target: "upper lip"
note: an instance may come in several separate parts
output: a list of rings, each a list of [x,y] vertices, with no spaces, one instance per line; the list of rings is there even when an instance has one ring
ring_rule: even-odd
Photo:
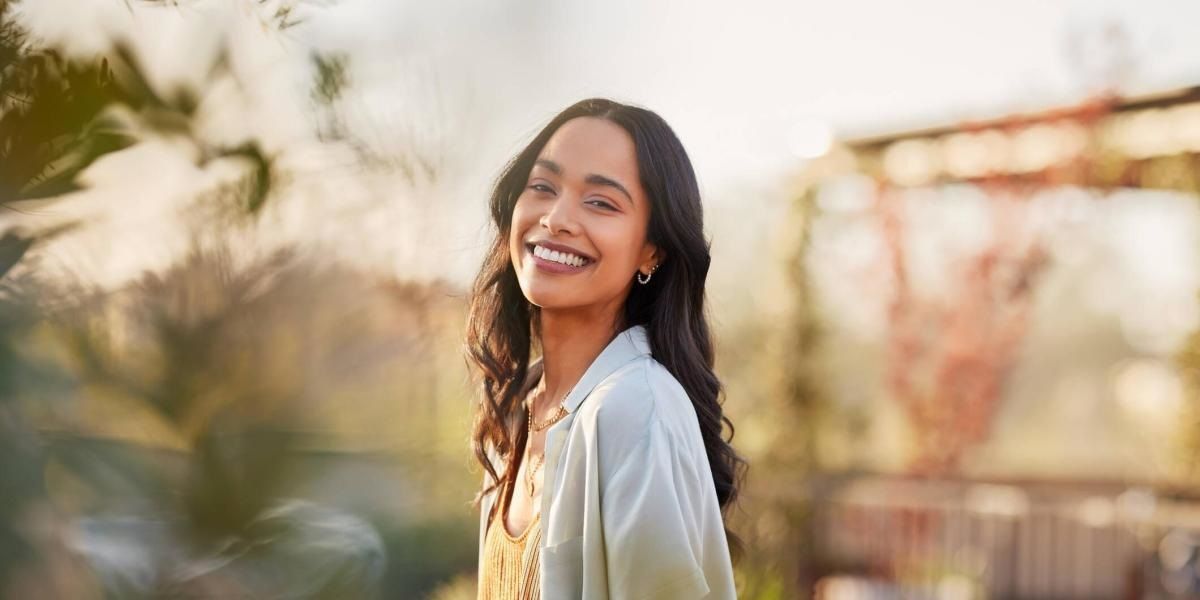
[[[542,246],[548,249],[576,255],[584,258],[590,261],[594,261],[593,257],[574,248],[566,245],[545,241],[532,241],[527,243],[532,246]]]

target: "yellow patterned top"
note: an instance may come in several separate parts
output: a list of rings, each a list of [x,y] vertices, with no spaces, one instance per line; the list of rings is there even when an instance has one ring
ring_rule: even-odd
[[[539,567],[539,547],[541,536],[540,513],[536,514],[523,532],[515,537],[510,535],[505,524],[510,497],[507,483],[499,491],[502,502],[486,531],[482,566],[483,572],[479,574],[478,600],[540,600]]]

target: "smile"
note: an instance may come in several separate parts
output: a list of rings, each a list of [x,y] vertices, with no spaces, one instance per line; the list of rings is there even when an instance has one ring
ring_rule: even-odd
[[[571,273],[581,271],[595,261],[591,259],[570,253],[551,250],[542,246],[533,244],[526,244],[526,248],[537,267],[541,270],[553,273]]]

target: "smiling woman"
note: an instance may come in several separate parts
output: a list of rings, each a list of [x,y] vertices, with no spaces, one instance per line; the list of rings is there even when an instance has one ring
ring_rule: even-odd
[[[735,598],[731,549],[738,551],[739,539],[725,528],[724,517],[735,501],[746,464],[721,434],[728,423],[719,398],[722,388],[713,371],[713,349],[705,312],[705,282],[710,262],[698,185],[687,154],[667,123],[651,111],[603,99],[579,101],[559,114],[510,162],[497,181],[490,203],[496,235],[473,288],[466,344],[469,359],[481,375],[482,389],[473,431],[473,451],[486,472],[476,502],[480,507],[479,598]]]
[[[538,307],[572,305],[617,314],[612,302],[631,288],[633,270],[649,271],[658,264],[657,250],[645,235],[651,213],[638,180],[635,147],[631,136],[617,124],[598,117],[580,117],[564,123],[549,140],[532,167],[527,185],[518,197],[513,211],[510,238],[518,279],[527,299]],[[585,280],[540,275],[579,274]]]

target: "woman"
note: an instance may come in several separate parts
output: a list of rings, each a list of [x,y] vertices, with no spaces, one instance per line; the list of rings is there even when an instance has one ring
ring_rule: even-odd
[[[473,287],[466,342],[469,359],[481,374],[482,396],[473,429],[473,451],[485,470],[483,486],[474,501],[480,508],[480,598],[598,599],[603,598],[735,599],[730,550],[741,543],[724,527],[724,515],[736,498],[745,463],[722,436],[721,384],[713,372],[713,350],[705,313],[705,281],[710,262],[697,181],[683,146],[663,119],[651,111],[602,99],[578,101],[555,117],[507,166],[496,182],[489,207],[498,232]]]

